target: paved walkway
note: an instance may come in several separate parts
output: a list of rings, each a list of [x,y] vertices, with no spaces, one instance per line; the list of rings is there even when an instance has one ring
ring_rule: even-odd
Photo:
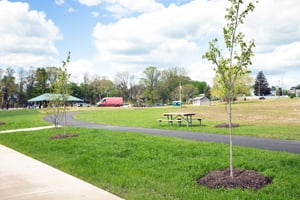
[[[0,131],[0,135],[2,133],[6,133],[19,132],[32,131],[46,129],[53,128],[56,126],[52,125],[50,126],[35,127],[31,128],[25,128],[12,130],[8,130]]]
[[[0,199],[3,200],[122,200],[122,199],[112,194],[81,180],[56,169],[22,154],[19,153],[0,144]]]
[[[148,134],[164,136],[175,137],[185,139],[202,141],[217,142],[228,144],[229,142],[229,136],[227,135],[193,132],[185,131],[167,130],[157,129],[143,128],[133,127],[115,126],[99,124],[87,122],[79,121],[74,119],[74,115],[78,114],[80,112],[71,112],[67,114],[67,125],[70,126],[89,128],[105,129],[110,130],[117,131],[130,132],[134,132],[144,134]],[[262,149],[272,150],[277,151],[284,151],[292,153],[300,153],[300,141],[288,140],[283,140],[263,138],[243,136],[233,136],[233,144],[246,147],[252,147]],[[49,117],[46,117],[45,120],[50,122],[51,121]]]

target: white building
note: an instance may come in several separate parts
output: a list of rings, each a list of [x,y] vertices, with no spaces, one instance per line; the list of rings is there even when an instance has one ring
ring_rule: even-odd
[[[295,92],[296,97],[300,97],[300,89],[296,89]]]
[[[193,99],[193,105],[210,105],[210,99],[207,98],[207,96],[206,98],[204,94],[200,94],[200,96]]]

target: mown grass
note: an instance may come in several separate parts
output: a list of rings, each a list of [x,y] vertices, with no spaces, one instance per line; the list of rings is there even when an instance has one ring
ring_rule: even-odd
[[[228,128],[215,128],[215,125],[226,122],[227,116],[225,105],[217,102],[212,104],[212,106],[196,106],[170,107],[144,108],[97,108],[90,112],[81,113],[74,117],[78,118],[76,119],[104,124],[141,127],[166,129],[185,130],[200,132],[223,134],[228,134]],[[240,128],[234,128],[233,134],[238,135],[242,135],[263,137],[281,139],[300,140],[300,99],[274,99],[276,100],[253,101],[242,101],[236,102],[233,106],[233,122],[239,124]],[[166,124],[160,125],[157,123],[156,119],[164,118],[162,114],[166,112],[194,112],[197,114],[194,118],[203,118],[202,122],[203,126],[197,126],[198,122],[194,120],[194,126],[188,128],[184,126],[179,127],[175,125],[171,126]]]
[[[105,130],[74,128],[68,128],[67,133],[77,133],[78,137],[54,140],[50,140],[49,136],[63,131],[54,129],[31,132],[4,134],[0,134],[0,143],[6,145],[89,182],[126,199],[144,200],[157,199],[183,199],[248,199],[300,199],[300,175],[299,171],[300,159],[299,154],[293,154],[254,149],[250,148],[234,147],[234,166],[254,170],[272,178],[273,183],[257,191],[236,189],[220,189],[216,190],[197,185],[196,180],[210,171],[228,167],[228,145],[215,143],[190,141],[180,139],[130,133],[116,132]]]
[[[1,125],[0,126],[0,131],[5,130],[9,130],[23,128],[27,128],[41,126],[49,125],[50,124],[43,120],[44,113],[43,115],[39,110],[31,109],[21,109],[19,110],[0,110],[0,122],[5,122],[5,124]]]

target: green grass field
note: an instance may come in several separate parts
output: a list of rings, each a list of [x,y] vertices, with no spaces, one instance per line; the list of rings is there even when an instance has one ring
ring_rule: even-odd
[[[67,133],[78,133],[78,137],[50,141],[49,136],[59,133],[63,133],[63,129],[52,129],[36,131],[0,134],[0,144],[10,147],[91,183],[126,199],[192,199],[275,199],[300,199],[300,158],[299,154],[295,154],[254,149],[255,148],[234,147],[234,167],[255,170],[271,178],[273,183],[257,191],[236,189],[220,189],[216,190],[197,185],[196,179],[205,175],[212,170],[228,168],[229,164],[229,147],[225,144],[191,141],[180,139],[157,136],[92,129],[77,128],[67,127]],[[223,104],[217,104],[208,107],[160,108],[90,108],[90,112],[79,114],[76,118],[108,124],[173,129],[179,129],[208,132],[214,130],[218,133],[227,133],[227,129],[216,129],[212,127],[216,124],[225,122],[226,113]],[[239,102],[234,105],[234,121],[242,126],[234,130],[235,134],[269,137],[286,138],[285,134],[291,139],[299,139],[299,111],[300,99],[281,99],[274,101],[255,101]],[[47,125],[41,118],[45,115],[36,110],[13,110],[9,111],[0,111],[0,120],[7,123],[0,126],[1,130]],[[190,128],[164,125],[160,127],[154,119],[161,118],[162,113],[176,110],[179,109],[196,112],[198,117],[204,117],[204,127],[195,126]]]
[[[272,178],[273,183],[257,191],[234,189],[225,189],[213,190],[196,184],[196,179],[215,169],[228,168],[228,145],[222,144],[190,141],[172,138],[154,136],[131,133],[116,132],[104,130],[69,128],[68,133],[77,133],[79,137],[56,140],[50,140],[49,136],[63,131],[53,129],[34,132],[7,134],[0,134],[0,143],[11,147],[62,170],[127,199],[141,199],[145,200],[156,199],[279,199],[300,199],[300,175],[299,171],[300,161],[300,155],[238,147],[234,148],[235,166],[257,171]]]
[[[221,123],[225,123],[227,118],[225,107],[225,105],[218,102],[210,106],[183,106],[182,108],[176,107],[137,108],[97,108],[92,112],[87,112],[76,115],[76,118],[80,120],[94,122],[104,124],[141,127],[166,129],[185,130],[199,132],[226,134],[228,133],[228,128],[215,128],[214,126]],[[242,101],[238,102],[233,105],[233,122],[239,124],[240,128],[235,128],[233,132],[236,135],[242,135],[263,137],[281,139],[300,140],[300,99],[275,99],[277,100],[255,101]],[[155,121],[158,119],[163,118],[163,113],[172,111],[177,112],[195,112],[196,116],[193,118],[203,118],[202,126],[197,126],[198,122],[194,121],[194,126],[188,128],[185,126],[179,127],[175,125],[171,126],[166,124],[160,125]]]
[[[40,126],[45,126],[50,124],[46,122],[43,119],[44,114],[42,114],[39,110],[29,109],[21,109],[19,110],[4,110],[0,111],[0,122],[5,122],[5,124],[4,125],[0,125],[0,131],[5,130],[9,130],[23,128],[28,128]]]

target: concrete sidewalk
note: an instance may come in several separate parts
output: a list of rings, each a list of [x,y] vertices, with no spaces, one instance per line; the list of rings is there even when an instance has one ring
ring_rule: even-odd
[[[0,199],[3,200],[121,200],[121,198],[81,180],[56,169],[43,163],[24,155],[2,145],[0,145]]]
[[[43,126],[39,127],[25,128],[18,129],[8,130],[0,131],[0,135],[2,133],[8,133],[19,132],[32,131],[46,129],[55,128],[55,126],[53,125],[49,126]],[[60,125],[57,127],[61,127]]]

